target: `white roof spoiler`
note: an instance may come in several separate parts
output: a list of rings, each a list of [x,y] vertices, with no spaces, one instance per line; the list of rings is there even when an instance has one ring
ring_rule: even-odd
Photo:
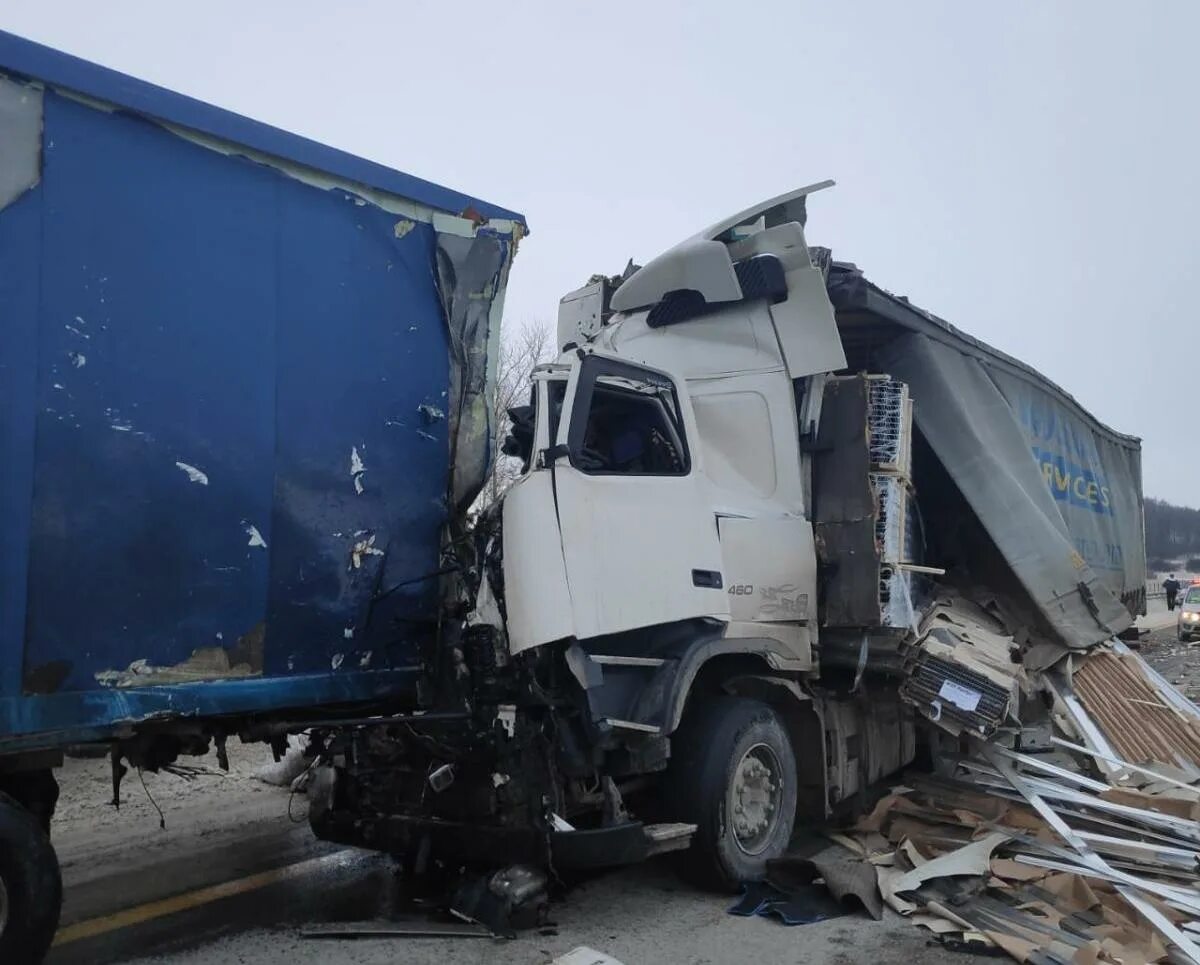
[[[811,194],[834,186],[836,182],[830,178],[780,195],[752,206],[733,216],[706,229],[689,240],[715,240],[733,228],[753,221],[768,214],[775,209],[783,209],[782,213],[788,213],[787,209]],[[788,218],[785,220],[801,220],[798,218]]]
[[[740,300],[742,294],[728,250],[719,238],[733,228],[763,218],[776,223],[804,220],[803,201],[808,195],[832,186],[833,180],[825,180],[766,200],[716,224],[659,255],[625,281],[611,296],[610,306],[613,311],[628,311],[655,304],[670,292],[685,289],[698,291],[709,304]]]

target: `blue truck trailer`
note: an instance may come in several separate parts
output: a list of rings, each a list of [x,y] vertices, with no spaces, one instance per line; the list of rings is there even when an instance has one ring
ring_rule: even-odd
[[[489,456],[489,392],[508,270],[526,224],[517,213],[0,32],[0,637],[0,962],[38,961],[54,930],[61,886],[47,837],[57,791],[52,769],[69,743],[111,741],[118,784],[122,759],[149,769],[235,733],[278,740],[284,724],[370,712],[401,696],[411,702],[420,682],[420,652],[435,630],[446,532],[482,484]]]

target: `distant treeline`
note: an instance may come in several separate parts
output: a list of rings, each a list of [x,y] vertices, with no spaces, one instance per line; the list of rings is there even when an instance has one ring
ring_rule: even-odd
[[[1168,569],[1167,561],[1188,560],[1200,557],[1200,510],[1173,505],[1162,500],[1147,498],[1145,503],[1146,552],[1151,570]]]

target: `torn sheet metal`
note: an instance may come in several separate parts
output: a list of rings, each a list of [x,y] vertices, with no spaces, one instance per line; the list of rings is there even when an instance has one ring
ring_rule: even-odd
[[[42,152],[42,115],[43,95],[40,87],[16,82],[0,75],[0,211],[6,207],[39,182]]]
[[[157,666],[144,659],[135,660],[124,670],[111,670],[96,672],[95,679],[102,687],[119,688],[172,685],[217,680],[226,680],[261,676],[263,671],[263,632],[260,628],[240,640],[235,648],[209,647],[196,649],[188,659],[172,666]]]
[[[449,395],[450,455],[451,479],[448,492],[452,508],[462,513],[469,506],[483,484],[492,454],[490,450],[492,406],[488,403],[494,393],[504,289],[520,232],[515,230],[511,239],[484,230],[467,237],[442,231],[437,233],[437,280],[449,333],[451,360]]]

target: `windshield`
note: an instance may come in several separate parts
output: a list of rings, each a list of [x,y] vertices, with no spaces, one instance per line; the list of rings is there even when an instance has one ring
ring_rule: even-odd
[[[1186,604],[1195,604],[1200,605],[1200,586],[1192,586],[1187,589],[1183,602]]]

